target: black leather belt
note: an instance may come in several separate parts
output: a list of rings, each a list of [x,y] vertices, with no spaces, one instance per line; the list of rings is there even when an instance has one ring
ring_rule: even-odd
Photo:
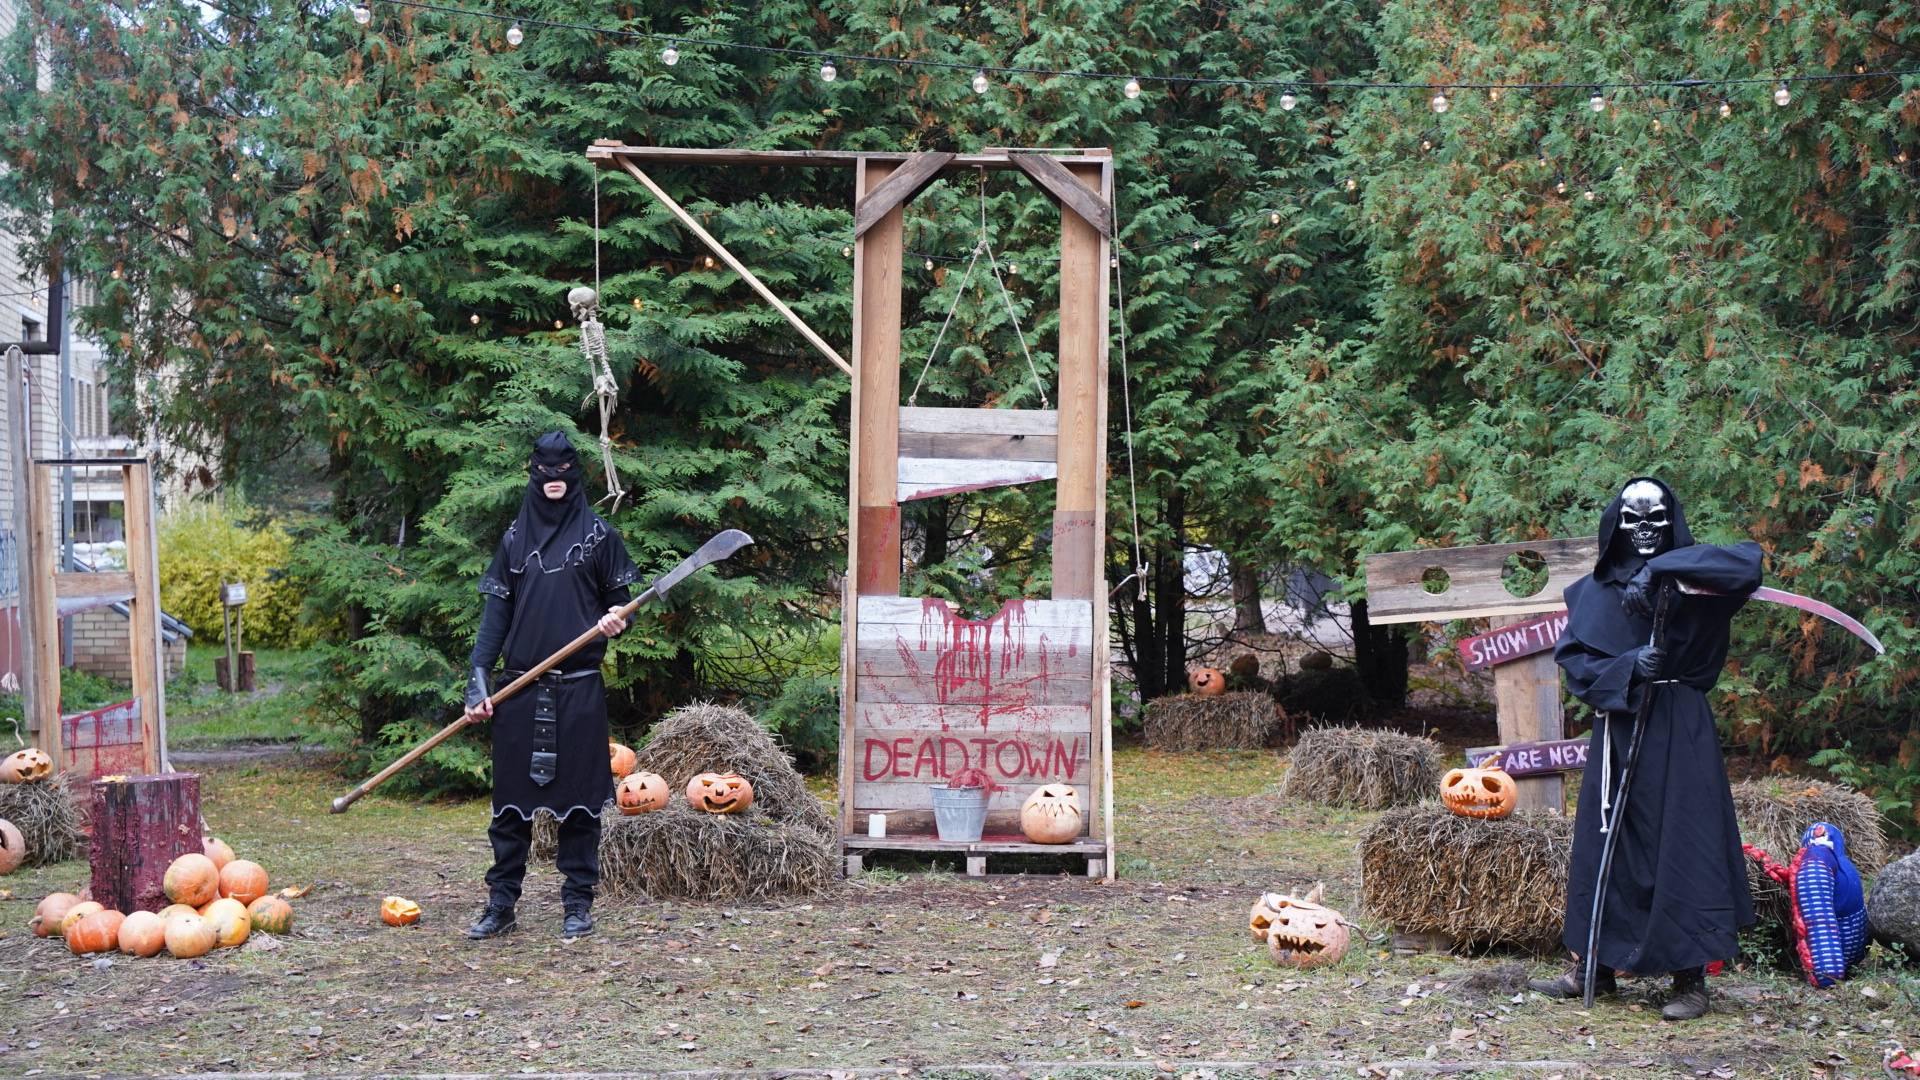
[[[534,702],[529,777],[536,785],[544,786],[552,782],[557,774],[557,705],[555,690],[561,683],[600,675],[598,668],[572,672],[550,671],[542,674],[534,683]],[[508,678],[517,678],[525,672],[507,671]]]
[[[555,683],[565,681],[572,681],[584,678],[601,675],[599,668],[568,672],[547,671],[537,678],[536,683]],[[511,682],[526,673],[522,670],[506,670],[502,672],[505,681]]]

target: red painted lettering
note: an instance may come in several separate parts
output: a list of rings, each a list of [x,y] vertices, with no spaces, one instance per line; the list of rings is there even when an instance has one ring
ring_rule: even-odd
[[[894,740],[892,746],[893,762],[892,775],[899,777],[906,777],[911,775],[903,766],[903,762],[911,759],[912,751],[912,738],[901,737]]]
[[[1026,746],[1022,743],[1013,741],[1000,742],[994,753],[994,764],[1002,776],[1013,778],[1019,777],[1029,757]],[[1007,754],[1009,750],[1013,751],[1013,764],[1010,768],[1007,763]]]
[[[936,778],[944,775],[940,767],[936,742],[931,737],[922,741],[915,759],[913,774],[917,779],[930,773]]]
[[[864,754],[863,780],[874,781],[886,775],[893,766],[888,744],[881,740],[869,738],[865,740]],[[877,771],[874,765],[876,751],[886,756]]]

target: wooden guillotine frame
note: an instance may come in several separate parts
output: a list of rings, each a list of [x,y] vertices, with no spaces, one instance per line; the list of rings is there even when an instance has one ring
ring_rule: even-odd
[[[883,153],[634,147],[603,139],[586,152],[598,166],[627,172],[852,381],[847,572],[843,588],[842,701],[839,822],[847,871],[857,873],[867,852],[886,850],[959,854],[972,875],[984,873],[988,855],[1034,853],[1083,855],[1090,876],[1112,877],[1111,737],[1104,532],[1110,258],[1114,172],[1110,150]],[[1062,207],[1057,410],[902,407],[900,395],[904,205],[937,179],[978,170],[1011,171],[1029,178]],[[840,168],[853,172],[853,360],[846,361],[649,177],[642,165]],[[901,503],[917,499],[1050,479],[1059,485],[1049,536],[1054,576],[1051,597],[1010,602],[986,619],[968,619],[942,599],[901,596]],[[928,788],[956,768],[980,764],[1007,789],[993,795],[981,842],[943,843],[934,836]],[[1084,810],[1081,838],[1064,845],[1031,845],[1018,830],[1019,807],[1036,785],[1072,783]]]

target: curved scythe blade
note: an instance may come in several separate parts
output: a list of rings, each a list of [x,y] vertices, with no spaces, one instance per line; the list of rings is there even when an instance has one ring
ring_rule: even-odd
[[[1776,588],[1762,586],[1747,595],[1748,599],[1779,604],[1808,612],[1826,619],[1842,627],[1862,640],[1878,654],[1885,655],[1884,646],[1872,632],[1855,618],[1820,600]],[[1683,593],[1699,595],[1724,595],[1711,590],[1703,589],[1681,581],[1678,586]]]

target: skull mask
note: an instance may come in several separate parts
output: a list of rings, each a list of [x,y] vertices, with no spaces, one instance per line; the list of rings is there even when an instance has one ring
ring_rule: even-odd
[[[1667,504],[1665,491],[1657,484],[1645,480],[1632,482],[1622,491],[1619,542],[1624,542],[1640,559],[1650,558],[1671,548],[1673,543],[1672,510]]]

